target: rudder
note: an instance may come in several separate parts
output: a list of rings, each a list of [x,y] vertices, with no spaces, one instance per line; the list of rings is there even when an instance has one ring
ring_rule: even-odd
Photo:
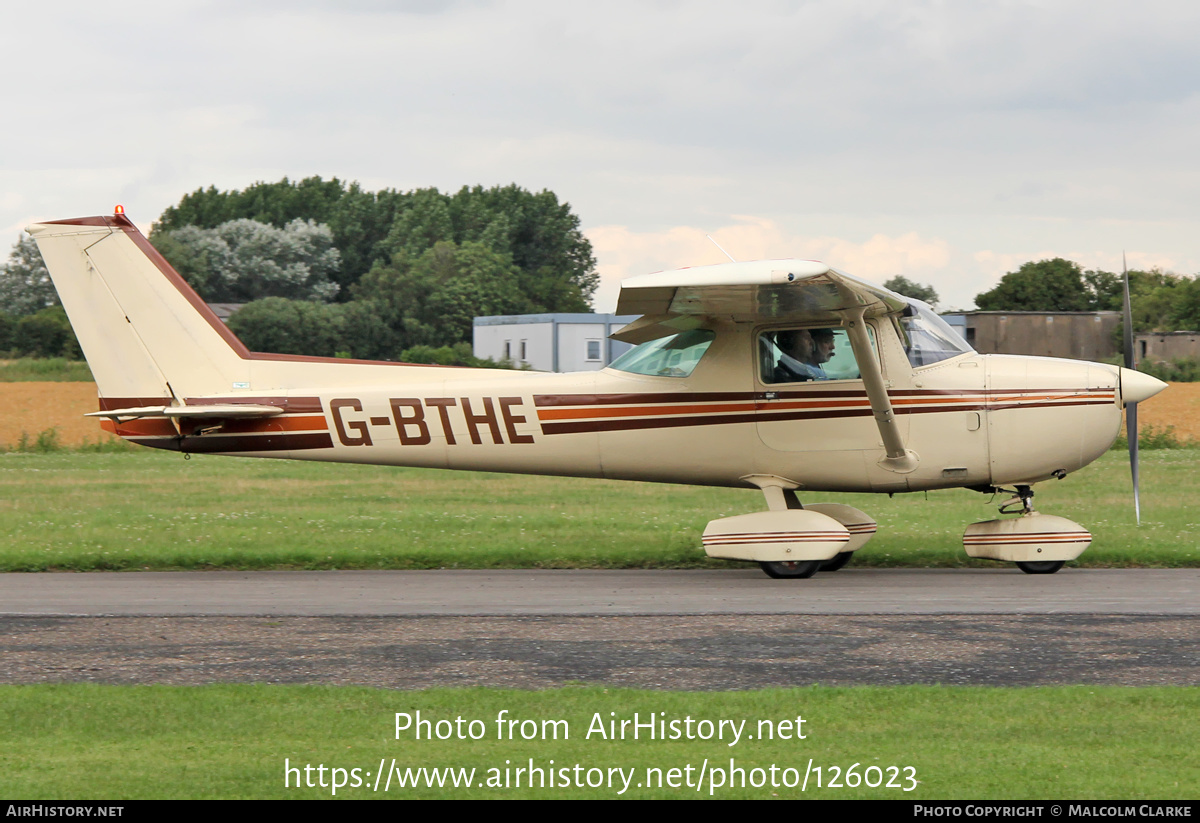
[[[248,384],[250,366],[245,346],[236,338],[123,214],[39,223],[27,228],[35,239],[94,376],[101,398],[155,402],[182,403],[185,397],[218,394]]]

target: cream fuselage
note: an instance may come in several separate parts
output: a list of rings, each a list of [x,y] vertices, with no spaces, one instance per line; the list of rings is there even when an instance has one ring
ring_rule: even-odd
[[[237,446],[242,435],[218,431],[182,440],[182,449],[271,457],[745,487],[750,476],[776,476],[803,490],[892,492],[1033,482],[1076,470],[1102,455],[1118,434],[1121,414],[1117,369],[1101,364],[1045,358],[965,354],[924,368],[911,367],[888,318],[871,321],[888,390],[906,445],[919,459],[915,470],[902,473],[885,467],[883,444],[860,379],[777,385],[762,384],[756,367],[754,341],[761,324],[712,324],[718,335],[691,375],[685,378],[644,376],[612,370],[567,375],[432,367],[389,387],[387,367],[325,364],[309,366],[309,378],[325,371],[334,388],[284,388],[252,393],[266,402],[288,396],[288,410],[276,420],[256,422],[247,432],[279,431],[294,447],[285,449],[278,438],[268,451]],[[219,399],[246,402],[249,395],[230,395]]]

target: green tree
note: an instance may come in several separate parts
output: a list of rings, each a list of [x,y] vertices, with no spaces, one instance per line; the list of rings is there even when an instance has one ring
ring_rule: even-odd
[[[7,261],[0,269],[0,309],[16,317],[31,315],[47,307],[59,304],[58,296],[36,243],[32,236],[22,235],[13,246]]]
[[[436,188],[412,191],[403,201],[380,249],[389,259],[402,252],[414,259],[440,242],[455,242],[456,233],[452,222],[449,197],[440,193]]]
[[[377,261],[385,261],[389,258],[382,250],[382,244],[388,236],[399,208],[406,196],[393,190],[375,192],[365,191],[355,181],[331,210],[326,222],[332,231],[335,245],[342,255],[342,265],[336,276],[342,299],[348,299],[351,286]]]
[[[342,339],[337,351],[356,359],[379,360],[394,360],[398,358],[399,344],[398,336],[379,314],[375,303],[368,301],[353,301],[338,305],[342,318]]]
[[[377,264],[388,265],[402,252],[414,261],[439,242],[479,243],[498,254],[508,256],[519,271],[519,287],[537,311],[587,311],[599,280],[590,244],[579,228],[579,218],[550,191],[533,193],[515,185],[489,188],[465,187],[450,195],[431,188],[404,193],[391,190],[367,192],[358,185],[312,177],[297,182],[257,183],[244,190],[220,191],[213,187],[194,191],[162,214],[151,237],[158,246],[160,235],[190,227],[213,229],[234,219],[252,219],[282,228],[297,217],[329,225],[343,264],[332,276],[341,288],[339,299],[350,300],[350,288]]]
[[[408,363],[430,364],[450,366],[461,366],[481,368],[513,368],[512,364],[507,362],[499,362],[489,359],[478,358],[474,356],[471,344],[463,342],[449,346],[435,347],[420,345],[403,350],[399,356],[399,360]]]
[[[1085,284],[1083,271],[1077,263],[1061,258],[1025,263],[1017,271],[1005,274],[998,285],[991,290],[977,295],[975,299],[980,310],[990,311],[1088,311],[1094,309],[1094,301]]]
[[[461,245],[442,240],[415,258],[403,251],[397,253],[389,265],[376,265],[354,288],[356,300],[372,304],[375,313],[394,331],[397,350],[420,345],[436,347],[470,340],[474,316],[524,313],[534,309],[520,288],[520,272],[507,255],[498,254],[480,243],[466,242]]]
[[[923,301],[935,307],[939,301],[938,293],[931,286],[908,280],[900,274],[882,283],[884,287],[901,295]]]
[[[1171,313],[1170,317],[1172,330],[1200,330],[1200,279],[1194,278],[1179,278],[1171,289]]]
[[[0,352],[7,352],[11,350],[13,346],[14,334],[17,320],[11,315],[4,311],[0,311]]]
[[[1155,270],[1130,272],[1131,305],[1135,331],[1174,330],[1187,327],[1178,325],[1180,318],[1175,307],[1190,278]]]
[[[12,345],[18,356],[45,357],[63,357],[74,360],[82,359],[82,352],[64,309],[60,306],[50,306],[16,320],[12,335]]]
[[[248,304],[229,318],[229,327],[251,351],[331,357],[343,350],[345,315],[342,305],[268,297]]]
[[[1097,270],[1088,270],[1083,273],[1084,286],[1090,297],[1093,310],[1102,311],[1106,310],[1119,311],[1123,310],[1124,300],[1124,280],[1121,274]]]
[[[489,189],[463,187],[450,201],[457,242],[477,241],[500,253],[508,253],[522,274],[522,290],[539,311],[590,311],[591,300],[600,281],[590,243],[580,230],[578,218],[567,203],[560,203],[556,195],[548,190],[532,193],[514,184]]]
[[[336,205],[347,193],[347,187],[337,178],[326,181],[317,175],[294,183],[286,177],[275,183],[258,182],[243,190],[221,191],[212,186],[185,195],[177,206],[168,207],[155,224],[154,231],[169,231],[191,226],[211,229],[235,219],[250,219],[281,228],[295,219],[312,220],[321,223],[328,222]]]
[[[339,287],[332,279],[340,265],[340,254],[333,244],[332,233],[327,226],[297,218],[280,228],[251,219],[234,219],[210,230],[189,226],[155,235],[157,248],[207,302],[245,303],[271,296],[302,300],[328,301],[336,295]]]

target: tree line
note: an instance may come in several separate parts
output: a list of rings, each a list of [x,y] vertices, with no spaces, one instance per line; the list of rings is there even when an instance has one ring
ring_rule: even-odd
[[[451,194],[433,189],[367,191],[358,184],[313,177],[255,184],[241,190],[198,189],[165,210],[152,227],[150,241],[207,302],[244,304],[230,319],[230,326],[252,351],[469,364],[473,317],[486,315],[588,311],[598,282],[593,251],[569,205],[549,191],[534,193],[517,186],[464,187]],[[16,355],[80,357],[79,348],[32,238],[23,235],[0,270],[0,350]],[[1073,311],[1120,310],[1123,281],[1118,273],[1083,269],[1077,262],[1056,258],[1027,263],[975,298],[980,309],[999,311]],[[1135,331],[1200,330],[1200,279],[1154,270],[1130,272]],[[939,297],[931,287],[897,276],[883,285],[935,305]]]
[[[1005,274],[997,286],[976,296],[976,303],[980,310],[999,311],[1123,311],[1123,277],[1121,273],[1098,270],[1085,270],[1077,263],[1061,258],[1023,264],[1017,271]],[[1132,319],[1135,332],[1200,330],[1200,278],[1152,269],[1129,271]]]
[[[405,354],[443,362],[474,363],[469,353],[473,317],[482,315],[589,311],[599,279],[591,246],[580,230],[578,216],[551,191],[531,192],[518,186],[464,187],[451,194],[434,189],[366,191],[358,184],[314,177],[256,184],[241,190],[198,189],[165,210],[152,227],[149,240],[207,302],[244,304],[229,323],[251,350],[370,359],[405,359]],[[0,274],[0,349],[37,356],[78,355],[78,349],[32,239],[22,237]],[[65,330],[65,340],[48,333]]]
[[[434,189],[367,191],[357,184],[313,177],[296,182],[259,183],[240,191],[197,190],[163,213],[151,232],[150,240],[208,302],[246,303],[230,320],[230,326],[252,350],[316,355],[395,360],[448,347],[461,353],[470,343],[474,316],[588,311],[599,280],[590,243],[579,229],[579,218],[550,191],[534,193],[515,185],[489,188],[465,187],[450,195]]]
[[[994,288],[976,295],[975,300],[978,310],[1009,312],[1025,311],[1062,312],[1123,311],[1123,274],[1099,270],[1086,270],[1078,263],[1062,258],[1023,263],[1016,271],[1006,273]],[[1200,278],[1152,269],[1129,271],[1132,318],[1135,332],[1200,330]],[[932,287],[897,276],[885,282],[884,286],[903,295],[919,299],[936,306],[939,297]]]
[[[82,359],[82,354],[65,312],[61,306],[48,272],[33,237],[23,234],[14,245],[7,262],[0,267],[0,352],[6,352],[11,356],[48,357],[64,357],[74,360]]]

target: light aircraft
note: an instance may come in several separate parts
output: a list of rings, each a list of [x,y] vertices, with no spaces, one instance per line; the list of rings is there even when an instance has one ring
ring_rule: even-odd
[[[30,226],[97,382],[103,427],[136,444],[184,452],[760,488],[768,510],[710,521],[701,540],[710,557],[757,562],[770,577],[799,578],[840,567],[876,532],[875,520],[847,504],[801,504],[799,494],[815,491],[892,493],[958,487],[989,493],[1012,489],[1002,517],[968,526],[963,545],[970,556],[1013,562],[1026,573],[1053,573],[1088,547],[1092,536],[1079,524],[1032,509],[1032,484],[1072,473],[1104,454],[1119,433],[1121,410],[1158,393],[1166,384],[1129,368],[1061,359],[978,354],[924,304],[813,261],[787,259],[721,264],[632,277],[622,283],[617,313],[642,316],[612,336],[637,345],[602,371],[570,374],[455,368],[249,352],[118,209],[113,215],[44,222]]]

